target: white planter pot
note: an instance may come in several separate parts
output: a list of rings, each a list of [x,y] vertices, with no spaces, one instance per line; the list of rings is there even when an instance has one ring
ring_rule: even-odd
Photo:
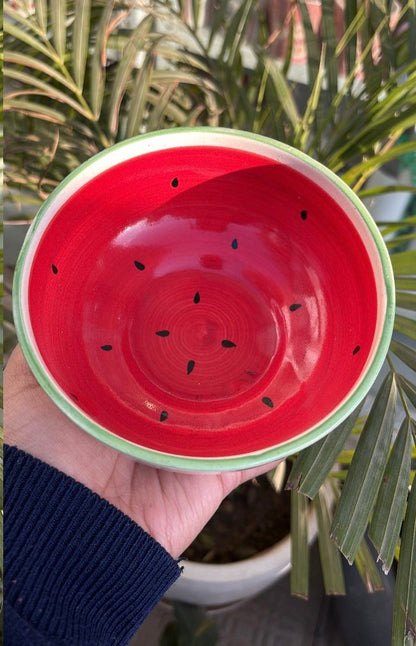
[[[207,564],[183,561],[183,572],[181,576],[169,590],[165,596],[169,599],[186,602],[211,608],[247,599],[263,591],[283,577],[291,568],[291,547],[290,534],[283,539],[272,547],[255,556],[238,562],[227,564]],[[315,514],[311,512],[309,520],[308,534],[310,544],[316,539],[317,527]]]

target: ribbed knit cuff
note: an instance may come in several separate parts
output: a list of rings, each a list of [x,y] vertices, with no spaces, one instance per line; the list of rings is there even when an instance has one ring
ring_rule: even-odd
[[[14,447],[5,447],[5,549],[4,572],[5,600],[13,610],[5,614],[5,643],[11,646],[15,644],[46,644],[86,646],[125,645],[150,611],[181,573],[177,562],[153,539],[127,516],[84,486],[64,474]],[[32,635],[32,640],[20,641],[11,632],[17,616],[21,619],[18,631]]]

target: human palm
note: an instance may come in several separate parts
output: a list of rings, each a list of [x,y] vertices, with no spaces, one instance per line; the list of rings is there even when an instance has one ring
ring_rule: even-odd
[[[239,484],[264,472],[276,464],[243,471],[228,472],[219,474],[192,474],[173,472],[152,467],[139,462],[103,444],[77,427],[55,406],[34,379],[18,346],[10,357],[5,373],[5,441],[31,454],[79,481],[124,512],[164,546],[173,557],[177,558],[192,541],[215,511],[224,497]]]

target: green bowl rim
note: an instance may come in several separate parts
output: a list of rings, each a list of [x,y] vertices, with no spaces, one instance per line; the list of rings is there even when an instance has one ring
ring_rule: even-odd
[[[40,208],[27,234],[16,264],[13,289],[13,309],[17,336],[23,352],[32,372],[40,385],[58,407],[77,425],[94,437],[115,449],[132,457],[157,467],[195,472],[213,472],[246,469],[284,458],[305,448],[325,436],[343,422],[365,397],[379,374],[387,353],[392,335],[395,311],[395,300],[394,277],[389,254],[375,222],[355,193],[336,175],[322,164],[291,146],[264,136],[241,130],[216,127],[202,126],[197,127],[165,129],[139,135],[115,144],[91,157],[68,175],[48,197]],[[115,150],[145,139],[181,133],[205,133],[209,132],[247,138],[276,148],[295,157],[322,173],[340,189],[357,210],[366,224],[378,251],[383,271],[386,296],[386,312],[379,343],[372,361],[363,377],[348,399],[323,421],[299,435],[276,446],[252,453],[228,457],[213,458],[173,455],[143,447],[118,436],[90,419],[66,398],[59,387],[48,377],[31,343],[25,326],[21,303],[22,295],[22,284],[27,255],[32,239],[44,213],[66,185],[89,166]]]

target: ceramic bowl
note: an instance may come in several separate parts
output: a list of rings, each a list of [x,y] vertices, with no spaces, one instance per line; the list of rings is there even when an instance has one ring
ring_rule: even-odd
[[[369,391],[385,358],[392,331],[394,307],[393,279],[388,254],[372,219],[352,191],[323,166],[290,147],[256,135],[222,128],[171,129],[124,141],[90,159],[68,177],[45,202],[26,238],[17,267],[14,295],[16,325],[20,342],[32,371],[51,399],[80,427],[102,441],[134,457],[159,466],[195,471],[245,468],[288,455],[318,440],[343,421]]]

